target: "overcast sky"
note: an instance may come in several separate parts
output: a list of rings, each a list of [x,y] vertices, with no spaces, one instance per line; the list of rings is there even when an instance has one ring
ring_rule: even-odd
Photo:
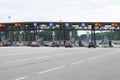
[[[10,21],[12,22],[27,21],[61,21],[59,20],[66,21],[76,21],[81,22],[90,21],[94,22],[93,21],[112,21],[110,22],[120,21],[120,0],[0,0],[0,22],[7,22],[9,21],[8,16],[12,16],[11,17]]]

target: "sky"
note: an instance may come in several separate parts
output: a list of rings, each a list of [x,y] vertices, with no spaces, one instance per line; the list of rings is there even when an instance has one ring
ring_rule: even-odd
[[[16,22],[33,21],[47,21],[51,22],[54,21],[73,22],[71,21],[76,22],[119,22],[120,20],[120,0],[0,0],[0,22]],[[83,33],[87,33],[85,32],[80,32],[77,34],[81,35]]]
[[[61,21],[67,21],[87,22],[119,22],[120,20],[120,0],[0,0],[0,22],[9,22],[10,19],[10,22],[14,22],[29,21]],[[11,16],[9,19],[8,16]]]

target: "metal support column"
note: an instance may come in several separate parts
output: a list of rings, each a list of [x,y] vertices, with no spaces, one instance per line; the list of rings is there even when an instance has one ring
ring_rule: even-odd
[[[65,46],[66,39],[65,35],[66,31],[65,33],[65,27],[64,29],[64,44]]]
[[[94,30],[94,43],[96,47],[96,40],[95,31],[95,27]]]

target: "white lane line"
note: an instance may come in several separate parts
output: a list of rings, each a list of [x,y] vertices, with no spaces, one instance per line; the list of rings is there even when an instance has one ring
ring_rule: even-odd
[[[16,80],[22,80],[28,78],[26,77],[22,77],[15,79]]]
[[[41,74],[46,73],[52,71],[63,68],[64,67],[66,66],[61,66],[56,68],[55,68],[43,71],[42,71],[37,74]]]
[[[53,56],[44,56],[42,57],[35,57],[35,59],[39,59],[51,57]]]
[[[81,63],[87,61],[85,59],[71,63],[71,65],[73,65]]]
[[[29,61],[31,59],[20,59],[22,60],[17,60],[6,62],[5,61],[6,64],[11,63],[16,63],[20,62]]]

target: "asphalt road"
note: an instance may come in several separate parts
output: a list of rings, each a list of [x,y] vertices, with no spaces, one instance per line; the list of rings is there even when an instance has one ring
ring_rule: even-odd
[[[40,47],[36,48],[30,47],[5,47],[0,47],[0,80],[120,80],[120,48],[77,48],[64,48],[62,47],[58,48]]]

